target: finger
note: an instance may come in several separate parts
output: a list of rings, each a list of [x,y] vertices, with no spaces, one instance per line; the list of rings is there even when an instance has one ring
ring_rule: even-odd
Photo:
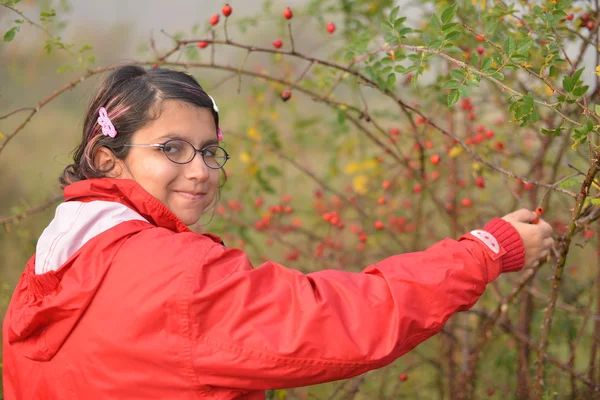
[[[527,222],[525,223],[531,222],[537,218],[537,214],[533,211],[523,208],[512,213],[512,214],[517,222]]]
[[[554,240],[550,237],[548,237],[543,239],[542,245],[544,249],[552,249],[554,246]]]
[[[541,218],[537,226],[541,229],[542,233],[542,237],[547,238],[547,237],[551,237],[553,230],[552,226],[549,223],[542,219]]]

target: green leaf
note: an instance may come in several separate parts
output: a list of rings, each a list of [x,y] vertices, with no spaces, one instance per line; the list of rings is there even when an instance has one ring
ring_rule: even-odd
[[[453,91],[452,89],[448,95],[447,101],[448,107],[452,107],[453,105],[457,103],[460,97],[460,94],[458,90],[454,89]]]
[[[16,34],[17,30],[17,28],[15,27],[13,27],[4,34],[4,40],[5,42],[9,42],[13,40]]]
[[[392,73],[388,75],[386,85],[388,89],[389,89],[393,88],[396,82],[396,77],[395,73]]]
[[[400,6],[396,6],[391,12],[389,18],[390,21],[393,22],[396,20],[397,16],[397,15],[399,11]]]
[[[442,12],[441,19],[442,23],[445,24],[452,20],[456,13],[457,9],[457,4],[453,4],[453,5],[447,8]]]
[[[516,48],[516,53],[526,55],[526,54],[532,45],[533,43],[533,39],[529,38],[524,38],[517,41]]]
[[[460,81],[461,81],[464,79],[465,75],[465,71],[461,68],[457,69],[454,69],[450,70],[450,75],[454,78]]]
[[[504,80],[504,76],[501,72],[497,71],[495,73],[490,76],[500,81]]]
[[[443,85],[444,90],[445,89],[458,89],[461,85],[462,84],[458,81],[455,80],[451,80],[447,82]]]
[[[561,0],[555,5],[555,9],[560,10],[564,10],[570,6],[572,2],[572,0]]]
[[[458,23],[447,23],[442,26],[442,31],[446,33],[447,32],[453,31],[458,27]]]
[[[459,32],[454,31],[447,34],[444,39],[448,41],[452,42],[456,40],[460,37],[461,33]]]
[[[582,86],[577,88],[572,92],[574,96],[579,97],[586,93],[587,89],[588,91],[589,86],[585,85],[587,86]]]
[[[597,116],[600,116],[600,105],[596,104],[594,107],[594,110]]]
[[[584,68],[582,68],[578,70],[573,74],[572,81],[574,85],[578,85],[577,84],[584,70]]]
[[[485,58],[482,62],[481,70],[485,71],[491,67],[492,61],[490,58]]]
[[[431,25],[437,30],[441,30],[441,26],[439,20],[439,19],[436,14],[432,14],[430,20]]]
[[[512,36],[508,36],[507,40],[504,42],[503,49],[504,51],[509,57],[514,53],[515,49],[515,44],[513,39]]]
[[[573,89],[573,81],[572,81],[570,76],[564,76],[563,79],[563,87],[565,90],[565,92],[570,93]]]
[[[270,165],[266,167],[265,170],[270,176],[274,176],[274,177],[282,175],[279,169],[274,166]]]

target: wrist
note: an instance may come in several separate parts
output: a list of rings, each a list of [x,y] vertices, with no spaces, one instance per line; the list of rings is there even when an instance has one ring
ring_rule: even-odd
[[[500,258],[501,264],[501,272],[509,272],[521,270],[523,268],[525,261],[525,251],[523,243],[519,233],[510,223],[500,218],[494,218],[486,224],[483,230],[494,236],[500,245],[507,252]]]

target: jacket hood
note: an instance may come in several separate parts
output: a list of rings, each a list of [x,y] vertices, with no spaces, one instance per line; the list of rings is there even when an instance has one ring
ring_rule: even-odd
[[[101,284],[103,278],[110,267],[111,261],[124,239],[137,232],[157,226],[176,232],[191,232],[189,228],[160,202],[132,180],[103,178],[86,180],[67,186],[64,190],[65,201],[58,206],[54,218],[39,238],[36,248],[36,253],[29,261],[13,296],[4,322],[9,342],[23,356],[36,360],[50,360],[58,351],[82,315]],[[217,236],[206,234],[216,242],[223,243]],[[102,234],[110,229],[110,233]]]

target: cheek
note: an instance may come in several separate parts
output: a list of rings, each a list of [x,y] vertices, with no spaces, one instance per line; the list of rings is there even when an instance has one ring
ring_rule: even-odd
[[[146,157],[135,162],[135,161],[130,164],[134,167],[130,169],[134,179],[146,190],[159,199],[163,200],[166,190],[170,183],[176,179],[179,173],[175,164],[153,157]]]

